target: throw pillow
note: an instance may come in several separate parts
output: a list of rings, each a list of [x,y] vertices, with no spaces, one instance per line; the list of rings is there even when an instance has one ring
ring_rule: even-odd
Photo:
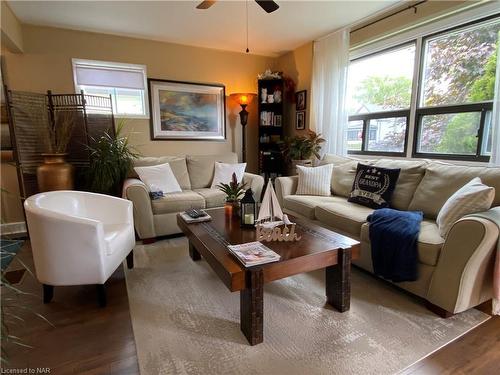
[[[214,176],[211,187],[212,189],[217,188],[217,185],[224,183],[229,183],[232,179],[233,172],[234,174],[235,172],[238,183],[240,183],[243,179],[247,163],[243,163],[229,164],[227,163],[215,162],[215,167]]]
[[[375,209],[389,207],[392,195],[394,190],[400,173],[400,169],[391,169],[371,166],[358,163],[358,164],[352,190],[348,198],[348,202],[354,202]]]
[[[148,187],[151,192],[160,192],[164,194],[169,193],[181,192],[182,190],[180,186],[173,173],[169,163],[168,163],[158,165],[141,167],[134,167],[135,171],[139,177]]]
[[[444,239],[455,222],[466,215],[488,210],[492,205],[495,195],[495,188],[484,185],[479,177],[476,177],[462,187],[449,197],[439,212],[436,221],[441,235]]]
[[[297,195],[331,196],[330,184],[332,176],[333,164],[328,164],[323,166],[313,167],[309,167],[297,165],[298,179],[298,184],[296,192]]]

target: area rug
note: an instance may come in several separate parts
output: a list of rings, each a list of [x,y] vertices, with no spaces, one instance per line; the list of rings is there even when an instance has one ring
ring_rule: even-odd
[[[421,302],[390,285],[358,270],[353,269],[351,309],[342,314],[325,305],[324,272],[314,272],[295,276],[265,285],[264,294],[264,343],[252,347],[248,344],[239,327],[239,293],[230,293],[204,260],[193,262],[188,255],[188,245],[186,238],[175,238],[144,246],[137,246],[135,250],[135,268],[126,272],[130,309],[141,375],[174,374],[390,374],[397,373],[489,319],[488,315],[474,309],[443,320],[425,308]]]

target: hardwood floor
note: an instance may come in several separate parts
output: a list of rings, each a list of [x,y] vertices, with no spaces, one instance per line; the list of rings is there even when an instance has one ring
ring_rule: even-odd
[[[22,312],[26,323],[13,326],[10,333],[20,337],[23,343],[33,346],[30,349],[10,344],[6,346],[9,356],[9,363],[3,368],[51,368],[51,374],[122,375],[139,374],[135,343],[131,323],[126,285],[121,266],[107,283],[108,305],[103,310],[97,306],[97,294],[95,286],[67,287],[56,287],[53,302],[47,305],[42,304],[41,286],[27,271],[18,285],[24,291],[33,293],[37,296],[24,296],[20,299],[25,307],[43,315],[55,326],[53,327],[29,312]],[[470,374],[491,375],[500,373],[500,317],[494,317],[462,337],[404,371],[403,375],[452,374]],[[25,245],[19,255],[20,259],[34,270],[30,246]],[[2,302],[4,303],[11,293],[2,290]],[[480,308],[489,313],[489,303]],[[20,269],[19,265],[12,264],[11,269]]]
[[[10,334],[20,337],[23,343],[33,347],[26,348],[11,344],[6,346],[9,363],[2,367],[13,368],[51,368],[50,374],[130,375],[139,373],[136,351],[129,310],[127,291],[122,267],[120,267],[107,282],[108,303],[106,308],[98,308],[96,286],[55,287],[53,303],[44,305],[42,301],[42,286],[26,271],[18,287],[24,291],[32,293],[36,296],[22,296],[19,301],[34,312],[22,311],[25,322],[10,326]],[[30,269],[34,270],[30,247],[26,244],[18,256]],[[55,326],[53,327],[43,320],[34,316],[33,312],[41,314]],[[2,289],[2,302],[12,294]],[[8,269],[20,267],[14,263]]]

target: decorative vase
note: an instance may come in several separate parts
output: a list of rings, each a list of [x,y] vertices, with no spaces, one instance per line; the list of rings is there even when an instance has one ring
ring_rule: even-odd
[[[44,163],[37,168],[37,176],[38,188],[40,192],[59,190],[72,190],[74,187],[74,181],[73,177],[74,171],[74,167],[70,164],[66,162],[65,158],[68,154],[57,154],[47,153],[42,155],[44,159]]]

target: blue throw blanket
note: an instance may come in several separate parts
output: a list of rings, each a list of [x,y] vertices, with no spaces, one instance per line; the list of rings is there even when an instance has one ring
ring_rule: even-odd
[[[415,281],[417,278],[417,263],[418,259],[417,246],[417,241],[420,229],[420,224],[423,217],[423,213],[419,211],[400,211],[386,208],[373,211],[375,212],[366,218],[369,223],[369,235],[371,243],[372,261],[375,274],[395,282],[410,281]]]

